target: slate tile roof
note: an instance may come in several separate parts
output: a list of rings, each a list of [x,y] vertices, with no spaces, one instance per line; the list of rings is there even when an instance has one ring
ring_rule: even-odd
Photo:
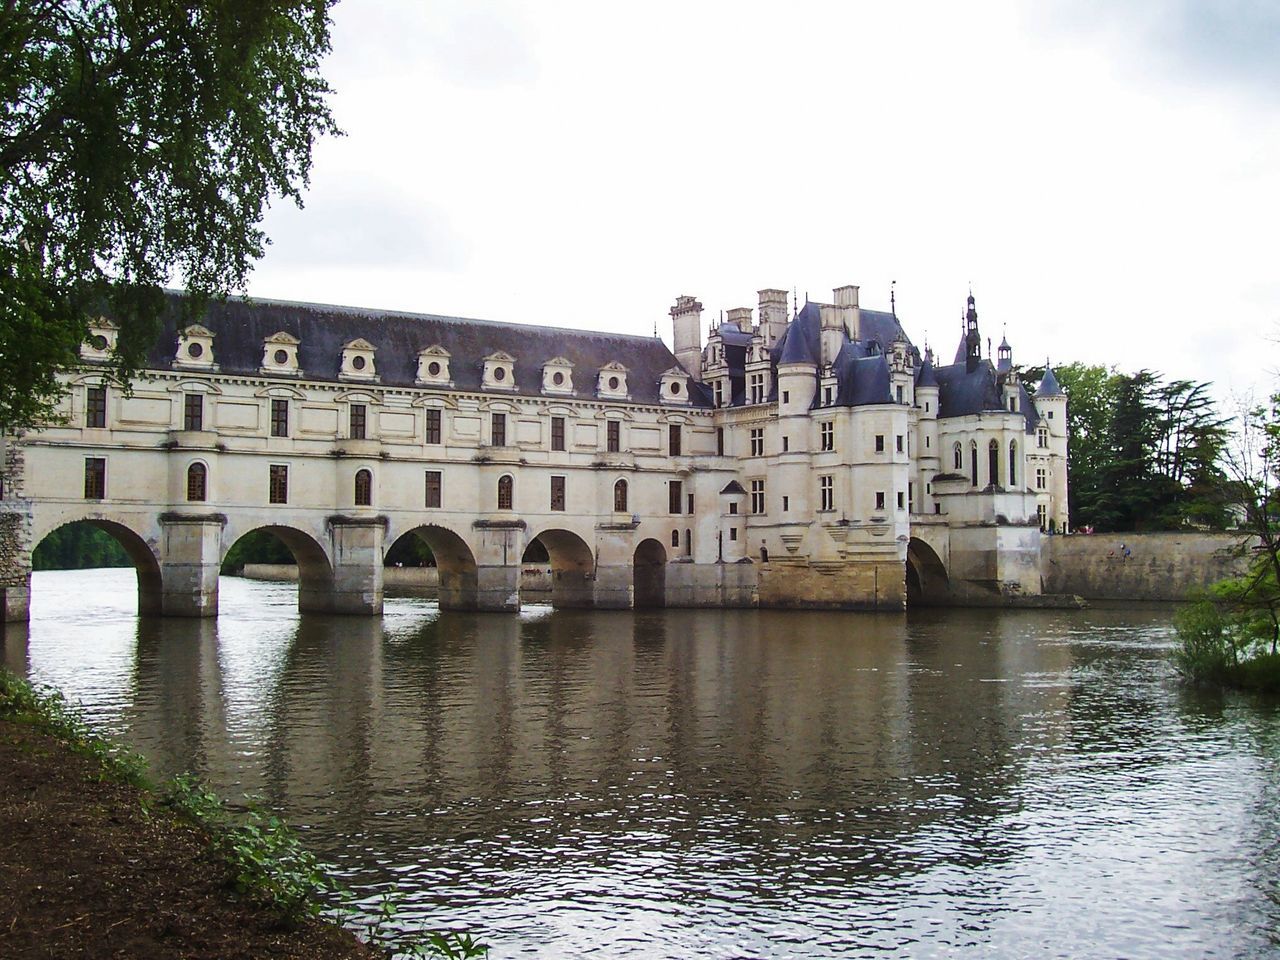
[[[555,357],[566,357],[573,365],[574,397],[594,398],[599,369],[616,360],[626,367],[631,400],[643,403],[658,403],[660,375],[678,364],[672,352],[657,338],[425,314],[262,299],[233,298],[209,304],[204,314],[182,321],[179,294],[171,294],[164,332],[148,359],[153,368],[169,369],[175,353],[178,326],[197,321],[213,333],[215,359],[222,373],[260,375],[264,339],[281,330],[299,338],[298,360],[304,378],[337,382],[343,345],[361,337],[376,347],[375,368],[381,385],[415,386],[419,351],[436,344],[450,352],[450,374],[457,391],[480,391],[483,357],[502,350],[515,358],[515,394],[542,396],[542,364]],[[711,406],[703,390],[690,390],[694,406]]]

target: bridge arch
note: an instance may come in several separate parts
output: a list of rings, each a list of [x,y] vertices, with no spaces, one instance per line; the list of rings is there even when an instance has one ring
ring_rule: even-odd
[[[447,527],[436,524],[423,524],[404,531],[387,545],[386,555],[407,537],[415,537],[426,544],[432,553],[439,577],[439,602],[441,610],[476,610],[478,605],[478,569],[474,551],[461,535]]]
[[[640,542],[635,551],[633,559],[633,604],[635,608],[656,608],[665,607],[667,551],[661,542],[651,537]]]
[[[121,546],[133,564],[137,578],[139,615],[160,615],[163,608],[163,586],[160,561],[153,546],[138,532],[124,522],[98,517],[85,517],[64,520],[41,530],[33,531],[32,551],[49,536],[58,530],[78,524],[94,527],[107,533]]]
[[[238,531],[235,535],[226,537],[220,561],[224,563],[235,545],[251,534],[262,532],[270,534],[280,541],[292,555],[298,570],[298,608],[300,612],[331,612],[335,581],[333,565],[323,544],[311,533],[295,527],[278,524],[262,524]]]
[[[906,573],[907,599],[908,605],[931,605],[945,602],[950,594],[949,580],[945,565],[933,547],[921,539],[913,537],[908,541]]]
[[[588,608],[594,606],[595,557],[592,548],[584,538],[577,533],[564,528],[549,528],[539,532],[528,541],[531,547],[536,540],[546,551],[551,569],[551,604],[557,608]]]

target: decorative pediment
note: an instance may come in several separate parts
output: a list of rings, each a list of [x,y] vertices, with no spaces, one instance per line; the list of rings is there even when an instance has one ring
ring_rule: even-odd
[[[659,400],[664,405],[687,406],[691,403],[689,384],[690,378],[682,368],[677,366],[669,369],[662,374],[659,381]]]
[[[573,393],[573,386],[572,377],[573,363],[564,357],[557,357],[547,361],[543,366],[543,375],[542,390],[544,394],[561,395],[568,395]]]
[[[418,355],[418,365],[416,381],[420,384],[429,385],[452,386],[450,371],[450,353],[440,345],[436,344],[421,350]]]
[[[483,358],[482,388],[492,390],[515,391],[516,387],[514,372],[514,357],[503,351],[497,351]]]
[[[261,371],[265,374],[299,376],[302,372],[298,364],[298,351],[300,340],[288,332],[280,331],[264,339],[264,351]]]
[[[371,381],[378,379],[375,364],[376,347],[364,338],[356,338],[343,345],[339,374],[340,378]]]
[[[620,363],[615,361],[602,367],[599,371],[597,385],[597,395],[602,398],[611,399],[627,399],[629,395],[627,380],[628,369]]]
[[[118,337],[118,326],[106,318],[99,318],[88,323],[88,334],[80,349],[81,358],[88,361],[104,362],[109,360],[117,345]]]
[[[173,363],[175,367],[189,369],[211,370],[216,369],[214,354],[214,334],[206,328],[197,324],[193,324],[179,331],[176,350]]]

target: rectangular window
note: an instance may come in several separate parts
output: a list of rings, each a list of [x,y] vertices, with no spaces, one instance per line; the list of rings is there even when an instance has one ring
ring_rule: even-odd
[[[716,436],[716,452],[718,456],[723,456],[725,452],[724,433],[724,429],[721,427],[717,427],[715,432]]]
[[[782,498],[782,509],[784,513],[789,512],[789,496],[785,495]]]
[[[289,401],[284,399],[271,399],[271,412],[270,435],[274,437],[287,437],[289,433]]]
[[[896,451],[900,453],[904,452],[905,446],[905,440],[904,435],[896,435]]]
[[[349,433],[351,439],[365,439],[367,430],[367,413],[365,404],[351,404],[349,412]]]
[[[503,413],[493,413],[491,420],[491,444],[494,446],[506,446],[506,415]]]
[[[674,514],[680,514],[683,501],[682,481],[669,481],[669,513]]]
[[[686,498],[687,502],[687,513],[691,516],[694,512],[694,493],[689,493]]]
[[[203,414],[204,406],[202,393],[186,393],[184,397],[184,431],[203,431]]]
[[[820,510],[825,511],[830,511],[834,510],[834,498],[833,477],[829,475],[824,475],[819,478],[820,486]]]
[[[714,406],[718,408],[724,406],[723,386],[723,382],[717,379],[714,383]]]
[[[88,387],[86,397],[86,427],[101,428],[106,427],[106,387]]]
[[[823,405],[829,406],[832,402],[833,392],[833,388],[828,386],[823,389]]]
[[[1036,489],[1041,490],[1046,489],[1046,478],[1047,476],[1045,468],[1037,468],[1036,473]]]
[[[789,452],[789,436],[784,436],[781,438],[782,442],[782,452]]]
[[[884,510],[885,506],[885,495],[883,491],[877,491],[875,494],[875,510]]]
[[[782,402],[785,404],[789,403],[789,391],[782,391]]]
[[[751,456],[762,456],[764,453],[764,432],[763,428],[752,428],[750,431],[750,448]]]
[[[90,500],[100,500],[105,499],[106,469],[106,458],[85,458],[84,491],[84,498]]]
[[[1047,507],[1044,503],[1037,505],[1037,513],[1040,530],[1043,532],[1047,527]]]
[[[820,449],[823,451],[830,451],[834,450],[834,423],[830,422],[824,422],[820,424]]]
[[[765,402],[765,380],[763,372],[756,374],[752,374],[750,380],[750,402],[753,404],[759,404]]]
[[[440,444],[442,440],[442,410],[429,408],[425,410],[425,443],[430,444]]]
[[[269,468],[269,504],[284,504],[288,502],[288,469],[287,465],[272,464]]]
[[[765,500],[765,481],[761,479],[750,480],[751,492],[751,512],[754,514],[764,514],[766,511]]]
[[[901,384],[896,387],[896,399],[899,404],[904,403],[904,388]]]
[[[551,419],[551,449],[554,451],[565,451],[565,421],[564,417],[554,416]]]
[[[915,513],[914,488],[914,482],[909,480],[908,493],[908,506],[909,512]]]
[[[553,511],[565,511],[565,476],[554,475],[550,477],[550,509]]]
[[[730,536],[730,541],[736,541],[737,539],[738,532],[737,528],[730,528],[729,532]]]
[[[885,449],[885,439],[884,435],[875,435],[875,452],[879,453],[883,453]]]
[[[900,511],[905,508],[905,494],[900,491],[896,493],[897,509]]]
[[[442,508],[442,471],[425,471],[425,508]]]
[[[607,421],[606,444],[607,452],[620,452],[620,421],[614,420]]]
[[[669,427],[669,454],[672,456],[678,456],[682,454],[682,427],[678,424],[671,424]]]

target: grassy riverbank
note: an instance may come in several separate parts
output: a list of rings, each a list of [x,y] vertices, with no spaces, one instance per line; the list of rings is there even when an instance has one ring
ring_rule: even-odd
[[[190,777],[156,785],[142,757],[95,734],[57,694],[39,692],[8,671],[0,670],[0,888],[7,892],[0,909],[4,958],[60,957],[185,958],[192,960],[274,957],[313,960],[376,960],[390,955],[464,957],[484,955],[468,938],[448,935],[395,936],[377,924],[368,931],[375,944],[363,943],[336,921],[351,914],[351,898],[274,815],[254,808],[238,816]]]

